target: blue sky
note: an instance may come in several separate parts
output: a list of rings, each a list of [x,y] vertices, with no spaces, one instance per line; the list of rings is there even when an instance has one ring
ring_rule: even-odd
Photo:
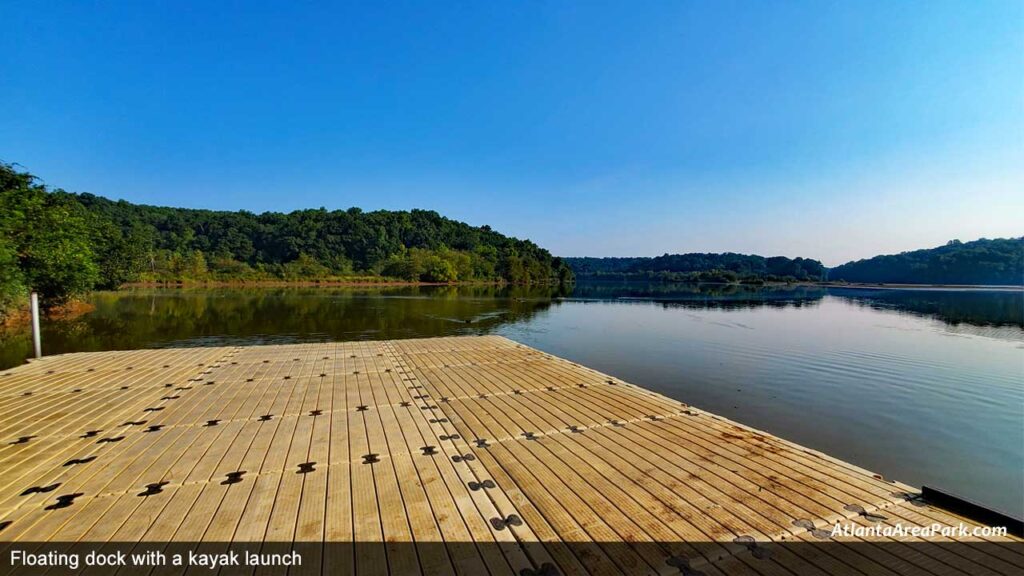
[[[732,251],[814,257],[831,266],[852,259],[980,237],[1024,235],[1024,2],[392,2],[384,3],[236,2],[24,2],[0,1],[0,159],[20,164],[54,186],[150,204],[260,211],[304,208],[433,209],[445,215],[533,240],[560,255],[654,255],[666,252]]]

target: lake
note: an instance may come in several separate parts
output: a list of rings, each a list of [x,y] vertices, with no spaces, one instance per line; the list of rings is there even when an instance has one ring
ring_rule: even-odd
[[[143,289],[93,294],[94,311],[72,320],[44,322],[43,341],[45,353],[153,347],[420,337],[466,334],[498,334],[583,364],[682,401],[825,452],[891,478],[940,488],[1020,516],[1024,509],[1024,293],[975,290],[914,290],[801,287],[759,288],[702,285],[602,283],[577,285],[572,291],[487,287],[204,289]],[[30,336],[25,331],[6,334],[0,342],[0,368],[20,364],[31,350]]]

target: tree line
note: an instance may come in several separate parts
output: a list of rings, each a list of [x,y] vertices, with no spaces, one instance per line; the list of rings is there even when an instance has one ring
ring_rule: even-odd
[[[47,188],[32,175],[0,161],[0,311],[23,299],[29,289],[39,292],[47,305],[59,304],[95,288],[112,289],[130,282],[389,279],[416,282],[503,282],[515,284],[572,283],[573,273],[562,261],[530,241],[504,236],[487,226],[475,227],[425,210],[364,212],[357,208],[329,211],[323,208],[282,213],[233,212],[149,206]]]
[[[688,282],[761,283],[771,281],[819,281],[825,278],[826,269],[819,261],[804,258],[770,257],[732,253],[689,253],[685,254],[666,254],[656,257],[612,258],[564,258],[577,276],[599,279],[640,279]]]
[[[829,271],[829,280],[868,283],[947,284],[982,285],[1024,285],[1024,237],[1005,239],[981,239],[969,242],[953,240],[940,247],[905,252],[893,255],[882,255],[841,265]]]
[[[583,278],[694,282],[748,283],[807,281],[908,284],[1024,285],[1024,237],[1005,239],[981,239],[969,242],[953,240],[943,246],[875,257],[847,263],[834,268],[826,268],[820,261],[804,258],[768,257],[730,253],[715,254],[705,253],[671,254],[655,257],[563,258],[577,276]]]

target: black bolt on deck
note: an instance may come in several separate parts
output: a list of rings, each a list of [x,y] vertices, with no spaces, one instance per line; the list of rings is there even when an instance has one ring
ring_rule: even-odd
[[[925,507],[928,505],[924,502],[922,494],[913,494],[905,492],[892,492],[891,496],[905,500],[915,507]]]
[[[264,414],[266,415],[261,415],[258,419],[258,421],[264,422],[266,421],[270,421],[274,415],[270,414]]]
[[[17,444],[28,444],[28,441],[36,437],[34,436],[21,436],[17,439],[7,443],[9,446],[13,446]]]
[[[464,455],[455,455],[451,457],[452,461],[457,463],[464,461],[473,461],[477,458],[472,454],[466,454]]]
[[[828,539],[831,537],[830,532],[815,527],[814,522],[808,519],[799,519],[792,522],[793,525],[799,527],[804,528],[814,537],[818,539]]]
[[[522,520],[516,514],[511,514],[504,518],[492,518],[490,521],[495,530],[502,530],[509,526],[519,526],[523,524]]]
[[[142,431],[146,433],[153,432],[157,432],[161,430],[164,426],[164,425],[159,424],[157,425],[153,425],[149,426],[146,430]]]
[[[74,494],[69,494],[58,496],[55,503],[47,506],[43,509],[48,510],[54,510],[68,507],[72,505],[75,499],[85,494],[81,493],[72,493]]]
[[[230,472],[226,474],[226,479],[219,484],[223,485],[228,485],[238,483],[242,481],[242,477],[246,474],[246,471],[238,471]]]
[[[537,569],[525,568],[520,571],[520,576],[561,576],[560,572],[551,562],[545,562]],[[684,572],[684,576],[703,576],[703,573],[688,572]]]
[[[137,496],[141,497],[145,497],[157,494],[163,492],[163,486],[164,486],[170,483],[167,481],[161,481],[159,482],[146,484],[144,491],[137,494]]]
[[[299,474],[306,474],[315,471],[315,466],[316,462],[307,462],[298,464],[298,469],[296,473]]]
[[[751,554],[755,559],[762,560],[768,559],[771,555],[771,551],[770,550],[759,545],[752,536],[745,535],[735,537],[733,542],[744,546],[751,552]]]
[[[321,409],[314,409],[309,412],[310,417],[311,416],[319,416],[323,413]]]
[[[683,576],[705,576],[705,573],[698,570],[695,570],[690,567],[690,560],[684,557],[674,555],[666,558],[666,564],[673,567],[677,568]]]
[[[436,446],[424,446],[420,448],[423,455],[429,456],[437,454]]]
[[[56,483],[44,486],[34,486],[26,489],[19,495],[25,496],[38,493],[47,493],[52,491],[59,487],[62,483],[58,482]]]
[[[205,424],[204,426],[207,427],[217,426],[221,420],[217,419],[212,419],[214,420],[208,420]]]
[[[118,436],[112,437],[103,438],[97,441],[96,444],[110,443],[114,443],[119,442],[125,438],[124,436]]]
[[[65,467],[75,465],[88,463],[96,459],[95,455],[82,458],[77,458],[69,460],[62,465]]]
[[[362,456],[363,460],[362,464],[371,464],[379,462],[379,457],[378,459],[379,454],[374,453],[370,453]]]
[[[855,504],[852,504],[844,506],[844,510],[855,513],[871,522],[880,522],[888,518],[884,516],[867,512],[862,506]]]
[[[496,484],[492,480],[488,479],[481,482],[473,481],[468,482],[468,487],[473,491],[477,491],[481,489],[491,489],[496,487]]]
[[[98,436],[98,434],[102,432],[102,430],[89,430],[91,431],[87,431],[81,436],[78,438],[85,439],[90,438]]]

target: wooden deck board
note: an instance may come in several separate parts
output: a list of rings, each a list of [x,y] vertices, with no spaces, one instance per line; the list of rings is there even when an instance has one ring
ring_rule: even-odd
[[[806,521],[826,530],[839,521],[872,526],[855,504],[887,525],[976,525],[944,510],[905,499],[913,489],[827,456],[498,336],[88,353],[48,357],[0,374],[0,554],[17,544],[36,549],[48,542],[204,542],[203,551],[223,551],[229,543],[359,543],[309,547],[307,563],[292,574],[376,573],[481,574],[559,573],[564,574],[679,573],[678,561],[706,574],[961,573],[1008,575],[1024,570],[1024,550],[1016,537],[953,537],[973,545],[954,549],[919,538],[836,537],[827,549],[805,527]],[[804,543],[762,554],[758,547],[787,542]],[[177,574],[184,570],[167,567],[153,573]]]

